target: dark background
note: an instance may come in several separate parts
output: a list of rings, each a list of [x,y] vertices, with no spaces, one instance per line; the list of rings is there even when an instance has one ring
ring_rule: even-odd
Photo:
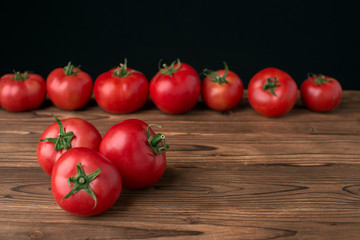
[[[1,38],[1,75],[14,70],[31,70],[46,77],[53,68],[65,66],[70,59],[74,65],[79,65],[95,79],[101,73],[119,64],[126,56],[129,66],[143,72],[150,79],[157,71],[159,58],[169,63],[179,57],[182,61],[191,64],[199,73],[203,68],[217,69],[222,68],[222,61],[226,61],[232,70],[239,74],[246,86],[253,75],[263,68],[272,66],[287,71],[300,84],[309,72],[326,74],[339,80],[344,89],[360,89],[360,79],[357,73],[359,62],[359,18],[356,6],[330,1],[202,1],[152,1],[26,1],[2,1],[0,18],[2,31]]]

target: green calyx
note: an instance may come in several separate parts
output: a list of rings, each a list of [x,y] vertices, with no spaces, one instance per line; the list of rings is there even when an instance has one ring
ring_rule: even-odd
[[[279,86],[280,85],[278,80],[275,75],[275,77],[273,78],[268,78],[266,82],[263,86],[263,89],[266,90],[270,91],[274,96],[276,96],[275,91],[274,93],[275,88]]]
[[[27,79],[28,79],[29,75],[27,71],[25,71],[22,75],[20,71],[17,71],[13,70],[14,73],[14,77],[11,78],[17,81],[23,81]]]
[[[127,71],[127,60],[125,57],[124,62],[124,64],[120,63],[120,65],[117,69],[116,68],[113,72],[114,75],[118,77],[126,77],[133,73],[135,71],[131,70],[133,71]]]
[[[74,69],[75,66],[71,64],[71,61],[70,61],[67,66],[64,67],[64,71],[65,75],[70,76],[75,76],[80,70],[80,66],[76,67],[77,69],[75,72]]]
[[[148,139],[148,143],[151,148],[154,152],[155,154],[160,155],[162,154],[162,151],[166,151],[169,147],[169,145],[167,145],[165,141],[165,137],[163,134],[159,133],[152,135],[150,135],[150,128],[151,126],[155,126],[159,128],[163,127],[160,125],[153,124],[149,124],[147,128],[146,132]],[[161,143],[162,141],[162,145]]]
[[[93,209],[96,207],[97,203],[97,199],[93,191],[90,187],[89,185],[91,181],[95,179],[100,173],[101,169],[99,168],[94,172],[87,175],[85,174],[80,162],[76,164],[77,170],[77,175],[73,177],[69,177],[67,180],[68,185],[71,187],[71,183],[73,183],[74,187],[70,190],[68,194],[61,199],[61,204],[63,200],[68,198],[82,189],[84,190],[94,199],[95,203]]]
[[[322,74],[318,74],[308,73],[308,78],[313,78],[312,81],[316,83],[318,85],[320,85],[328,82],[334,79],[330,78],[327,78],[323,75]]]
[[[181,62],[180,59],[176,59],[178,60],[174,61],[169,65],[171,66],[168,66],[165,64],[162,65],[163,68],[160,68],[159,70],[162,74],[167,75],[172,75],[177,71],[179,70],[181,66]],[[161,61],[160,59],[159,66],[160,66]],[[175,69],[175,65],[177,64],[177,66]]]
[[[226,62],[222,62],[224,63],[225,71],[223,75],[224,76],[221,76],[216,72],[212,70],[206,69],[203,70],[203,74],[210,80],[213,82],[221,84],[224,83],[228,84],[228,81],[226,79],[229,69],[227,64]]]
[[[54,117],[59,126],[59,131],[58,138],[47,138],[39,140],[41,141],[47,141],[51,142],[55,144],[55,148],[54,146],[55,151],[59,151],[63,149],[69,150],[70,148],[71,150],[71,141],[74,135],[75,134],[71,131],[72,132],[65,132],[64,128],[60,120],[55,116]]]

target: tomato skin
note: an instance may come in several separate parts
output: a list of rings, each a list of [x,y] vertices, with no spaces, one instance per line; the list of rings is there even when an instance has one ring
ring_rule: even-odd
[[[70,119],[61,120],[62,123],[66,132],[74,132],[74,136],[71,141],[71,148],[80,147],[84,147],[92,149],[98,151],[101,140],[101,136],[97,129],[89,122],[85,120],[78,118],[68,118]],[[46,141],[44,142],[40,141],[37,147],[37,158],[39,163],[42,168],[47,174],[51,176],[53,168],[56,161],[68,150],[64,149],[58,151],[54,151],[54,143]],[[42,134],[40,139],[51,138],[56,138],[59,133],[59,125],[55,122],[45,129],[45,130]]]
[[[74,75],[65,75],[64,68],[55,68],[48,76],[46,82],[46,88],[50,99],[55,106],[64,110],[75,110],[80,108],[86,105],[89,101],[92,95],[93,89],[93,82],[91,76],[85,72],[81,70],[74,68],[73,72],[79,70],[79,72]]]
[[[99,214],[107,210],[117,201],[122,189],[122,183],[120,174],[113,162],[94,150],[80,147],[71,149],[61,156],[59,160],[56,162],[53,173],[51,177],[51,191],[58,205],[66,211],[74,215],[81,216],[91,216]],[[94,208],[95,201],[85,190],[81,190],[61,202],[62,198],[67,195],[74,185],[73,183],[69,186],[67,182],[68,178],[71,177],[76,176],[77,172],[76,165],[79,161],[86,175],[93,172],[100,168],[101,170],[100,174],[93,180],[89,184],[97,199],[96,207]]]
[[[147,124],[141,120],[133,119],[127,119],[116,124],[105,134],[99,148],[99,152],[114,162],[117,166],[122,177],[124,188],[137,189],[149,186],[157,182],[162,176],[166,167],[166,156],[164,151],[159,155],[155,154],[148,144],[148,139],[146,134]],[[150,127],[150,134],[153,135],[154,133]]]
[[[201,95],[203,100],[208,107],[214,110],[221,111],[226,111],[232,109],[239,104],[242,99],[243,95],[243,91],[244,89],[243,84],[239,76],[235,73],[229,70],[225,78],[229,83],[218,83],[211,81],[208,76],[203,80],[202,85],[202,91]],[[218,73],[220,77],[223,77],[225,70],[219,70],[215,72]]]
[[[336,108],[340,104],[342,95],[342,89],[340,83],[336,80],[327,76],[323,76],[330,81],[320,84],[316,84],[314,76],[308,78],[301,84],[300,91],[301,99],[304,105],[309,109],[313,111],[320,112],[328,112]]]
[[[15,74],[7,74],[1,77],[0,82],[0,106],[8,111],[12,111],[16,112],[33,110],[39,107],[43,102],[46,96],[46,85],[44,79],[39,75],[30,73],[28,78],[23,81],[14,80]]]
[[[196,70],[189,65],[182,62],[179,69],[171,75],[165,75],[159,71],[152,79],[150,83],[150,95],[155,105],[162,111],[169,114],[179,114],[184,113],[192,109],[196,104],[199,98],[201,91],[201,82]],[[178,64],[175,64],[174,68],[178,68]]]
[[[251,106],[259,113],[265,116],[270,117],[278,117],[283,115],[287,113],[292,109],[296,102],[298,94],[298,89],[295,81],[291,77],[290,75],[283,71],[275,68],[265,68],[254,75],[250,81],[248,87],[248,99]],[[264,90],[263,86],[269,78],[275,78],[276,76],[279,86],[274,89],[276,96],[275,96],[268,90]]]
[[[114,75],[113,73],[116,67],[108,72],[103,73],[96,79],[94,87],[94,93],[97,104],[102,108],[107,111],[113,113],[121,113],[121,114],[133,112],[141,108],[145,104],[148,99],[149,95],[149,84],[147,79],[145,75],[140,72],[136,71],[125,77],[119,77]],[[131,68],[127,68],[127,72],[133,71]]]

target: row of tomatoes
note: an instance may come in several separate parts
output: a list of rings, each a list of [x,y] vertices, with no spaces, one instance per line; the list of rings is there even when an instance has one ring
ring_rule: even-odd
[[[122,188],[138,189],[149,186],[157,182],[162,176],[166,167],[166,157],[165,152],[168,148],[163,134],[153,132],[151,126],[162,127],[154,124],[149,125],[139,119],[127,119],[116,124],[110,128],[103,138],[95,127],[88,121],[78,118],[70,118],[61,121],[55,117],[56,122],[49,126],[43,133],[37,148],[37,158],[40,165],[45,172],[51,176],[51,190],[55,199],[61,208],[72,214],[80,216],[91,216],[104,212],[114,204],[120,195]]]
[[[74,110],[85,106],[94,92],[95,99],[99,106],[110,113],[129,113],[137,110],[144,105],[150,95],[155,105],[164,112],[171,114],[180,114],[191,110],[196,104],[200,96],[208,107],[215,110],[224,111],[232,109],[242,100],[244,88],[242,81],[238,75],[231,71],[225,62],[225,69],[214,71],[205,69],[203,73],[206,77],[201,84],[199,76],[194,68],[178,59],[169,65],[163,64],[157,73],[149,83],[145,75],[140,72],[127,67],[127,62],[102,74],[96,79],[94,85],[90,75],[69,63],[66,67],[53,70],[47,78],[46,84],[42,77],[36,74],[15,72],[15,74],[5,74],[0,81],[0,106],[10,111],[18,111],[31,110],[39,107],[44,100],[46,92],[54,105],[65,110]],[[278,117],[290,111],[295,104],[298,94],[297,85],[290,75],[283,71],[275,68],[266,68],[255,74],[248,84],[248,97],[250,105],[258,112],[268,117]],[[327,112],[337,107],[341,100],[342,90],[338,81],[328,76],[311,74],[302,84],[300,89],[301,99],[305,106],[314,111]]]

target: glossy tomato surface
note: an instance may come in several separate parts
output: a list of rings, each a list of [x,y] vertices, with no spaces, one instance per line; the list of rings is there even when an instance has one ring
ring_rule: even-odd
[[[328,76],[320,75],[316,75],[312,76],[309,76],[302,84],[300,88],[301,99],[304,105],[309,109],[313,111],[320,112],[328,112],[336,108],[340,104],[342,95],[342,88],[339,82],[335,79]]]
[[[44,79],[39,75],[25,72],[27,73],[20,74],[19,72],[15,74],[7,74],[1,77],[0,82],[0,107],[1,107],[9,111],[13,111],[15,112],[32,110],[38,108],[43,102],[45,98],[46,94],[46,85]]]
[[[55,165],[53,173],[51,177],[51,190],[58,205],[66,211],[74,215],[81,216],[90,216],[99,214],[110,208],[116,201],[121,193],[122,185],[121,176],[114,163],[96,151],[88,148],[73,148],[62,155]],[[71,186],[68,185],[68,178],[78,176],[78,170],[77,165],[80,165],[85,175],[89,175],[93,173],[97,172],[96,177],[90,181],[79,181],[79,178],[70,181]],[[78,191],[66,198],[70,191],[74,188],[75,184],[85,188]],[[93,192],[94,196],[93,198],[85,189],[89,189]]]
[[[179,114],[184,113],[192,109],[196,104],[199,98],[201,91],[201,82],[196,70],[189,65],[185,63],[181,63],[179,62],[175,64],[173,63],[170,67],[170,72],[165,68],[161,69],[152,79],[150,83],[150,94],[151,98],[156,106],[161,110],[166,113],[173,114]]]
[[[133,112],[141,108],[145,104],[148,99],[149,95],[149,84],[147,79],[144,74],[141,73],[130,68],[126,68],[125,73],[123,76],[120,74],[116,74],[117,71],[121,72],[121,68],[115,68],[110,71],[102,74],[96,79],[94,87],[94,95],[97,103],[100,107],[109,112],[114,113],[128,113]]]
[[[157,182],[162,176],[166,167],[166,156],[163,150],[160,155],[156,154],[149,145],[146,132],[148,125],[143,121],[135,119],[128,119],[115,124],[104,136],[99,148],[99,152],[114,162],[117,166],[122,177],[124,189],[125,188],[137,189],[149,186]],[[150,134],[154,135],[154,131],[150,128]]]
[[[93,82],[91,76],[85,72],[71,65],[70,67],[69,65],[64,68],[57,68],[52,71],[48,76],[46,82],[46,87],[48,95],[53,104],[58,107],[64,110],[75,110],[80,108],[86,105],[89,101],[92,95],[93,89]]]
[[[250,81],[248,87],[248,98],[249,102],[254,109],[259,113],[265,116],[272,117],[278,117],[283,115],[287,113],[292,109],[296,102],[298,94],[298,90],[297,86],[295,82],[290,75],[283,71],[276,68],[265,68],[254,75]]]
[[[72,148],[79,147],[84,147],[92,149],[98,151],[101,140],[101,136],[97,129],[89,122],[85,120],[78,118],[68,118],[70,119],[60,120],[64,128],[65,132],[73,132],[74,136],[72,138],[70,143]],[[40,165],[45,172],[49,175],[51,175],[55,162],[68,150],[64,149],[57,151],[55,149],[55,144],[49,141],[39,141],[37,148],[37,158]],[[55,122],[45,129],[45,130],[42,134],[40,139],[53,138],[57,138],[60,132],[58,123]]]
[[[242,82],[239,76],[235,73],[231,71],[227,71],[223,69],[209,75],[203,80],[202,85],[202,91],[201,95],[203,100],[208,107],[215,110],[222,111],[226,111],[232,109],[239,104],[242,99],[244,87]]]

